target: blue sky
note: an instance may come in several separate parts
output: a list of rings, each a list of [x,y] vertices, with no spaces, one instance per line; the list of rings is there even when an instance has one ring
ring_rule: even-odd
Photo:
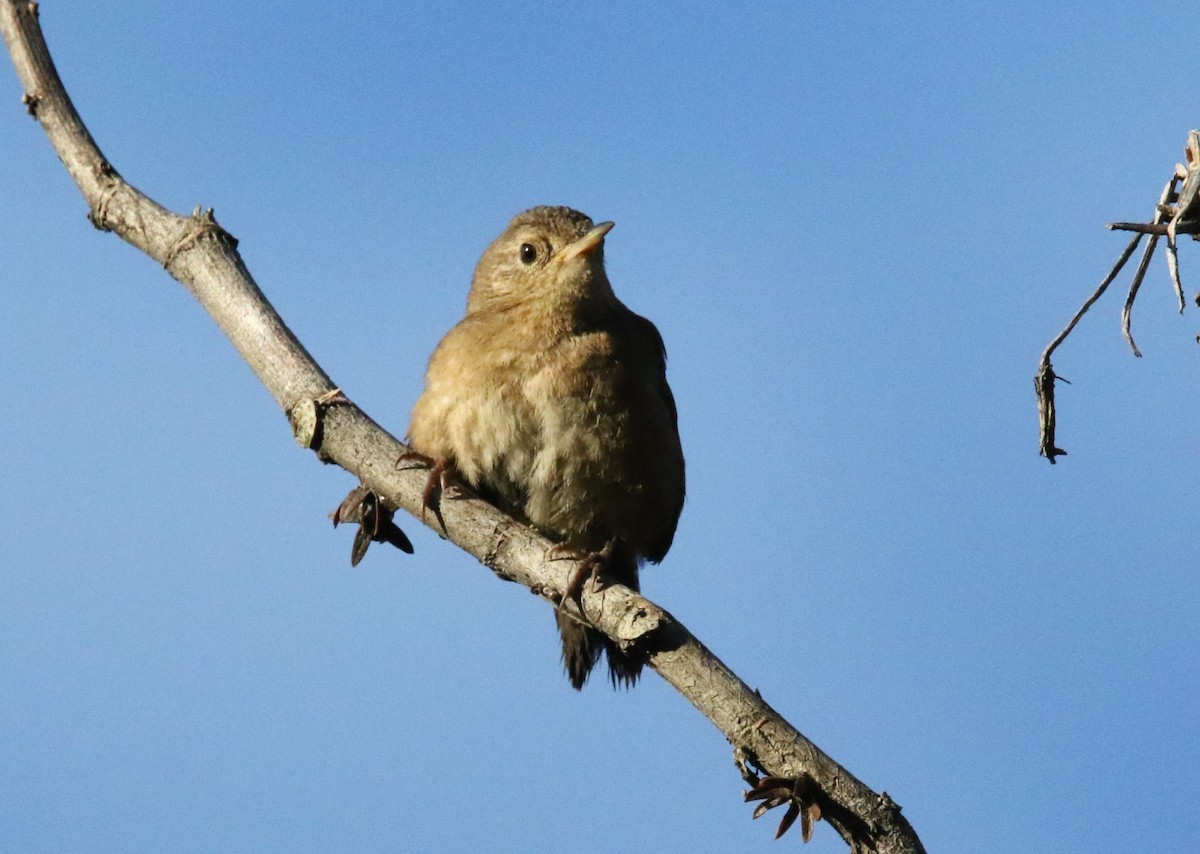
[[[1097,283],[1125,244],[1104,222],[1147,217],[1200,112],[1181,56],[1177,5],[1125,4],[503,4],[45,3],[41,18],[63,78],[101,147],[127,179],[176,211],[212,205],[270,299],[326,370],[374,418],[401,435],[431,348],[461,314],[474,261],[513,214],[536,203],[568,204],[616,224],[605,253],[617,293],[664,333],[688,462],[689,497],[672,552],[643,585],[808,736],[869,785],[896,798],[930,851],[1196,850],[1200,755],[1196,616],[1200,587],[1192,512],[1200,490],[1195,311],[1178,318],[1162,259],[1155,262],[1133,319],[1144,359],[1132,359],[1119,335],[1120,292],[1100,303],[1058,354],[1060,442],[1071,454],[1053,468],[1038,457],[1032,378],[1041,349]],[[415,557],[378,549],[350,570],[350,535],[324,518],[353,481],[295,446],[280,411],[190,296],[149,259],[88,225],[81,200],[5,72],[0,74],[0,244],[3,248],[0,426],[8,445],[0,502],[0,849],[13,851],[544,850],[779,851],[770,826],[751,824],[725,740],[654,675],[626,694],[598,682],[577,696],[560,673],[551,611],[412,522]],[[1200,282],[1200,251],[1181,246],[1185,286]],[[846,850],[829,827],[819,826],[810,852]]]

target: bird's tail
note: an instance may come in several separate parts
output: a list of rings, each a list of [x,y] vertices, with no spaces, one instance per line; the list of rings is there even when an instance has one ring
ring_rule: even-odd
[[[562,641],[562,657],[564,668],[573,687],[581,690],[603,651],[607,655],[610,678],[614,686],[633,687],[641,672],[643,664],[641,658],[634,653],[622,651],[619,646],[600,631],[577,622],[560,612],[556,617]]]
[[[607,657],[610,679],[614,687],[632,687],[640,675],[645,658],[636,650],[624,650],[602,632],[578,621],[560,610],[555,614],[562,642],[562,659],[564,668],[573,687],[578,690],[582,689],[602,653]],[[618,547],[605,561],[603,576],[606,580],[623,584],[636,591],[639,587],[637,560]]]

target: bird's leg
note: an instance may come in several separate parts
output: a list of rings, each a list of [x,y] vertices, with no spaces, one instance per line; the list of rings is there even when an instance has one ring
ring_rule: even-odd
[[[435,459],[415,451],[408,451],[400,455],[395,464],[397,468],[402,468],[404,463],[414,462],[429,469],[428,478],[422,494],[422,521],[426,520],[426,511],[432,510],[444,532],[448,533],[441,509],[441,501],[443,497],[454,498],[460,497],[462,493],[461,483],[453,464],[445,458]]]

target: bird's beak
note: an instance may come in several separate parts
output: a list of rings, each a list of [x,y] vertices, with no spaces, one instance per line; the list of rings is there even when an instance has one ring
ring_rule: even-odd
[[[589,254],[602,245],[605,236],[614,226],[613,221],[606,221],[595,226],[581,238],[565,247],[556,254],[555,259],[560,262],[566,262],[576,257]]]

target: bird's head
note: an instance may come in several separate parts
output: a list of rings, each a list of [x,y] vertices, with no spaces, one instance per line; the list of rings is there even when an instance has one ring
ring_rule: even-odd
[[[522,307],[557,312],[573,313],[592,305],[605,305],[615,299],[604,269],[603,250],[605,236],[613,226],[612,221],[595,225],[586,215],[567,207],[540,206],[530,209],[516,216],[501,235],[488,246],[476,268],[467,307],[469,313]]]

